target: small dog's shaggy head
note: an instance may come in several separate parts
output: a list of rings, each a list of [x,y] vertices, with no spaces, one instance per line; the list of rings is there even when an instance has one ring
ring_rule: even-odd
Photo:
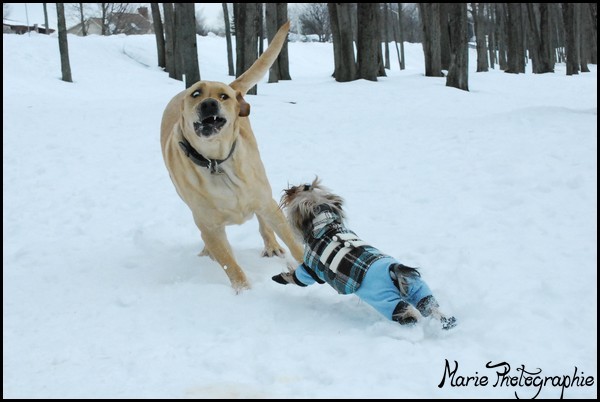
[[[285,190],[280,202],[280,208],[284,209],[289,222],[294,231],[305,241],[309,238],[312,233],[313,227],[313,221],[319,211],[317,207],[324,204],[328,205],[339,217],[342,222],[346,218],[342,207],[344,200],[339,196],[334,194],[328,189],[322,186],[318,177],[316,177],[311,184],[306,184],[297,186],[293,186]]]

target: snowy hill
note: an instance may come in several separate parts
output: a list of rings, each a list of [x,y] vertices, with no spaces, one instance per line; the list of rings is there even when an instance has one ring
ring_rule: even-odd
[[[374,246],[408,264],[418,267],[445,310],[459,318],[459,327],[447,332],[428,320],[408,329],[388,321],[354,296],[338,296],[330,286],[282,287],[269,279],[285,269],[286,260],[261,258],[262,243],[256,220],[228,229],[229,241],[254,288],[236,296],[216,262],[197,256],[203,245],[188,208],[177,195],[162,160],[158,129],[165,104],[184,86],[155,67],[156,48],[153,36],[68,38],[74,84],[62,83],[56,37],[3,35],[3,398],[235,398],[489,398],[538,397],[597,398],[597,71],[567,78],[561,64],[554,75],[475,73],[475,52],[471,53],[470,93],[445,87],[445,78],[424,78],[421,46],[407,44],[407,70],[399,71],[395,59],[386,79],[339,84],[332,80],[333,58],[330,43],[289,43],[292,81],[258,85],[258,96],[248,96],[255,135],[277,201],[285,187],[321,177],[324,184],[345,198],[349,227]],[[227,82],[226,47],[222,38],[204,37],[198,43],[201,78]],[[485,368],[488,364],[510,363],[509,380],[497,384],[499,368]],[[451,379],[446,373],[446,359],[450,369],[459,368]]]

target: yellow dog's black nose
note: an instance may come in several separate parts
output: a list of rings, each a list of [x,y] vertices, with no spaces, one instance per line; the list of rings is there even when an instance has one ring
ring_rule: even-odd
[[[210,116],[217,115],[219,111],[219,106],[217,100],[216,100],[212,98],[209,98],[205,100],[200,104],[200,114],[202,118]]]

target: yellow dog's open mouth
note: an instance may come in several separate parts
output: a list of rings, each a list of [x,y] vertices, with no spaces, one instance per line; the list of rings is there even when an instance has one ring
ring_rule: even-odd
[[[194,128],[197,135],[202,136],[209,136],[214,135],[220,132],[220,131],[227,122],[227,120],[221,117],[217,116],[210,116],[205,118],[199,122],[194,122]]]

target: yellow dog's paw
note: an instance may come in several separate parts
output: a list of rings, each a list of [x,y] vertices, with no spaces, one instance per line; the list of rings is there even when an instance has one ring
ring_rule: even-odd
[[[270,247],[265,247],[262,253],[263,258],[264,257],[271,257],[275,256],[282,257],[285,255],[285,250],[279,246],[278,245],[273,247],[269,246]]]
[[[251,288],[250,284],[246,281],[242,282],[238,282],[232,283],[233,288],[236,294],[239,294],[243,292],[243,291],[250,290]]]
[[[203,256],[207,256],[213,260],[214,260],[214,258],[205,246],[202,251],[197,255],[201,257]]]

